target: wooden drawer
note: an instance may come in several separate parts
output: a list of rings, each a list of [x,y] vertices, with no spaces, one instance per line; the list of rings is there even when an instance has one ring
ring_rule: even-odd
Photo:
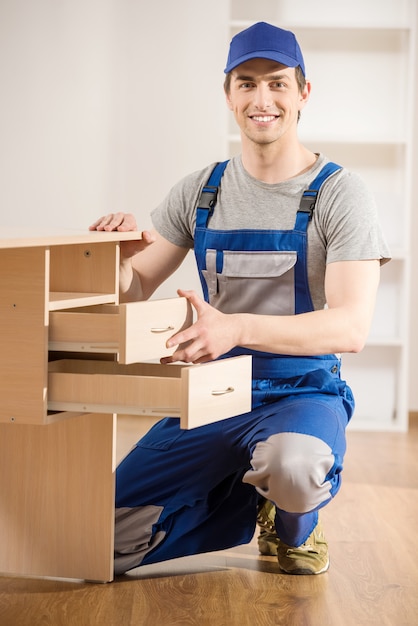
[[[48,409],[54,410],[165,416],[180,417],[181,428],[191,428],[251,411],[251,356],[240,356],[233,358],[195,365],[145,363],[123,364],[107,361],[79,360],[73,359],[49,362],[48,388]]]
[[[126,364],[157,359],[173,353],[175,349],[168,350],[165,345],[168,338],[182,329],[191,325],[193,317],[191,306],[185,298],[172,298],[172,299],[138,302],[116,305],[91,306],[67,311],[51,311],[49,315],[49,349],[62,352],[111,353],[118,354],[118,362]]]

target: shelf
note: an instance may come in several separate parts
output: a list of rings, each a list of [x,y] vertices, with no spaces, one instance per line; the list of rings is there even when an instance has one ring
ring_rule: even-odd
[[[334,28],[343,26],[346,28],[359,30],[364,29],[397,29],[409,27],[414,4],[409,0],[366,0],[353,0],[349,3],[337,3],[333,0],[323,0],[319,3],[314,3],[310,0],[300,0],[296,3],[292,0],[258,0],[256,4],[251,0],[232,0],[230,4],[230,12],[232,24],[245,27],[256,21],[262,20],[274,23],[284,28],[295,28],[299,26],[305,28]]]
[[[109,304],[117,302],[115,293],[108,294],[98,293],[88,293],[66,292],[51,292],[49,300],[49,311],[54,311],[71,308],[75,308],[85,306],[90,306],[100,304]]]
[[[389,24],[382,22],[378,24],[362,24],[358,25],[354,22],[346,22],[343,24],[339,21],[318,24],[308,23],[304,21],[293,20],[286,23],[282,20],[273,19],[268,21],[279,27],[299,33],[303,31],[315,33],[322,32],[329,34],[342,34],[347,33],[348,35],[354,31],[359,31],[363,34],[372,33],[382,37],[388,34],[391,36],[396,36],[400,33],[406,33],[410,31],[410,26],[408,23],[396,24]],[[249,27],[257,21],[261,21],[260,17],[253,19],[243,20],[235,19],[230,22],[231,29],[238,32]]]
[[[391,247],[391,263],[396,262],[398,263],[402,263],[406,262],[409,258],[409,253],[408,251],[401,248]]]
[[[381,337],[375,337],[371,336],[367,341],[364,349],[366,350],[368,347],[373,348],[390,348],[390,349],[394,348],[398,349],[403,347],[403,342],[400,338],[396,337],[391,338]]]
[[[405,411],[404,380],[401,374],[405,351],[388,349],[388,346],[369,346],[359,354],[346,354],[342,356],[342,378],[346,380],[353,392],[356,406],[351,428],[358,428],[375,430],[386,429],[403,430],[406,426]]]
[[[382,150],[389,153],[397,154],[408,146],[408,142],[407,137],[398,137],[366,136],[363,134],[357,138],[352,132],[346,135],[337,135],[334,133],[327,137],[325,132],[320,132],[316,135],[305,132],[302,127],[300,130],[300,138],[303,143],[310,143],[316,146],[321,145],[325,145],[335,149],[336,147],[356,149],[360,151],[364,148]],[[240,144],[241,140],[238,132],[227,133],[227,142],[234,143]],[[235,123],[231,117],[230,124],[234,125]]]

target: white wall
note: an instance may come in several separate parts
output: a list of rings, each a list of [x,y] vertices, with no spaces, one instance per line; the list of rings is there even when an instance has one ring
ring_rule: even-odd
[[[49,224],[83,226],[99,211],[110,208],[114,184],[110,175],[113,103],[113,80],[112,2],[81,2],[42,0],[16,0],[0,3],[0,63],[1,91],[0,198],[3,224]]]
[[[227,17],[228,3],[221,0],[184,0],[147,2],[138,0],[1,0],[0,5],[0,83],[1,87],[0,146],[0,236],[2,225],[53,226],[68,228],[86,228],[97,216],[117,210],[135,212],[140,229],[150,225],[149,213],[178,178],[224,156],[226,124],[222,82],[228,44]],[[174,281],[178,287],[198,286],[189,262]],[[163,292],[171,293],[175,285],[170,283]]]

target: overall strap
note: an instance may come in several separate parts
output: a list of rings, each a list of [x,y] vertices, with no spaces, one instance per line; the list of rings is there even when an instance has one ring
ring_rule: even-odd
[[[341,166],[333,162],[328,162],[321,170],[314,180],[310,183],[309,188],[304,191],[302,196],[297,214],[295,228],[297,230],[306,230],[309,221],[311,220],[316,203],[318,194],[321,187],[327,178],[342,168]]]
[[[214,209],[217,199],[218,190],[222,176],[229,160],[217,163],[214,168],[206,184],[203,188],[197,205],[196,223],[196,227],[206,227],[210,216],[213,214]]]
[[[337,171],[341,169],[341,166],[333,162],[328,162],[310,184],[308,188],[303,193],[297,215],[295,227],[296,230],[306,230],[308,222],[311,220],[320,188],[326,179]],[[196,226],[205,228],[209,219],[213,213],[216,204],[219,185],[224,172],[229,160],[216,164],[206,184],[203,188],[197,205]]]

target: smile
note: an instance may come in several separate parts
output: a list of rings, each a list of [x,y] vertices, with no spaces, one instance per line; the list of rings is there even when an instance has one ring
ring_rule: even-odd
[[[276,116],[272,115],[268,115],[270,116],[252,116],[252,120],[257,122],[266,123],[271,122],[276,120]]]

